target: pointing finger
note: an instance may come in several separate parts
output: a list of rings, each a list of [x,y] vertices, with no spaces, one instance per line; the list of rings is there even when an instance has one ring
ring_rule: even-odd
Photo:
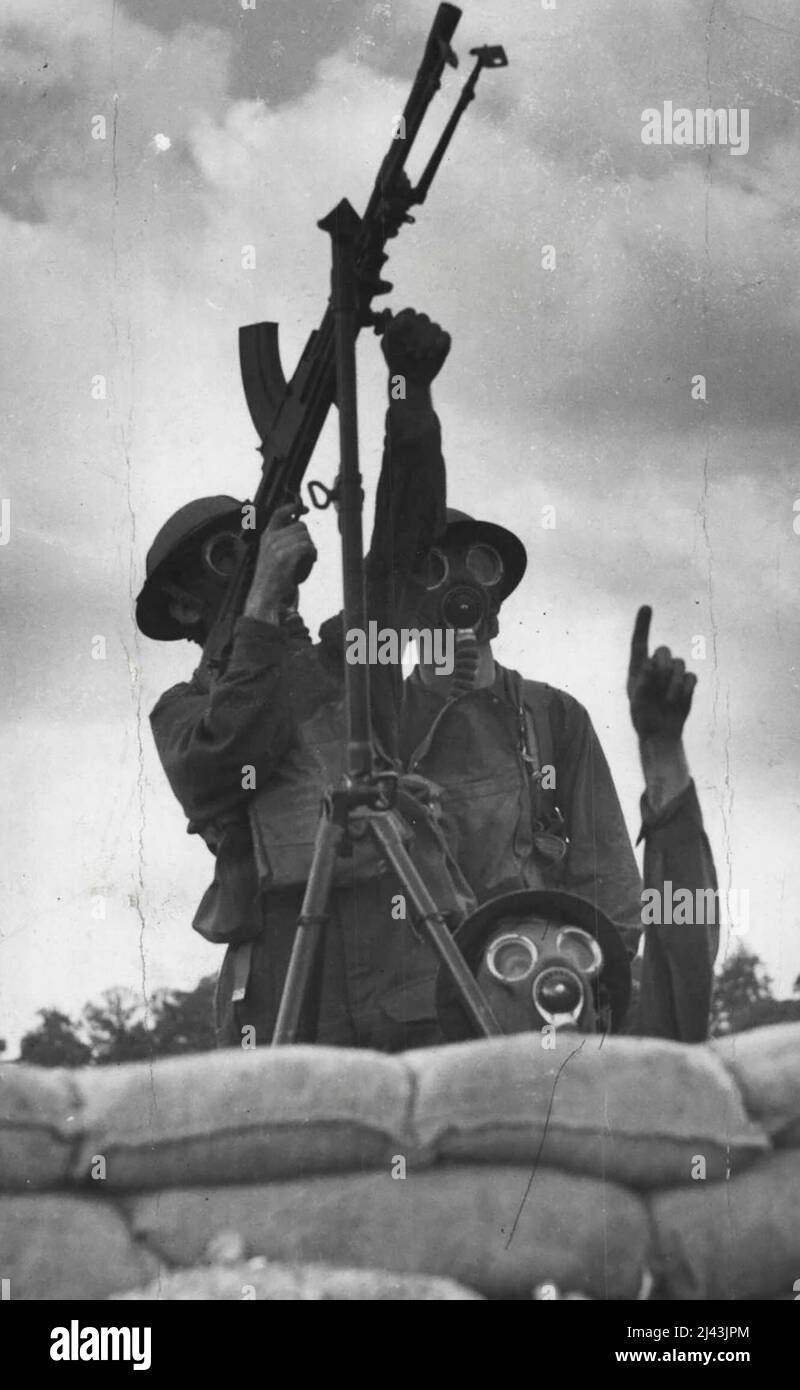
[[[631,644],[630,665],[631,674],[636,674],[647,658],[648,652],[649,629],[652,616],[652,608],[646,605],[640,608],[636,617]]]

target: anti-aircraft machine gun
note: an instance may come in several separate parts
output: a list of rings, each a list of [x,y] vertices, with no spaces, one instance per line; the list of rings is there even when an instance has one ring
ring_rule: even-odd
[[[245,526],[232,551],[222,536],[219,554],[208,553],[205,560],[228,578],[225,599],[204,647],[204,660],[212,674],[225,669],[236,620],[244,608],[260,537],[278,507],[292,501],[301,511],[300,486],[331,405],[336,401],[339,416],[340,472],[332,490],[316,482],[309,490],[316,506],[337,505],[341,535],[345,630],[366,628],[362,525],[363,498],[358,455],[355,341],[364,325],[383,333],[391,315],[373,310],[371,300],[393,288],[380,275],[387,258],[386,245],[411,218],[410,210],[424,202],[464,110],[473,98],[481,70],[508,65],[504,49],[491,45],[472,50],[475,65],[420,179],[413,187],[405,171],[408,156],[447,66],[458,65],[450,43],[462,11],[446,3],[438,9],[414,83],[362,218],[345,199],[318,225],[332,236],[332,293],[318,329],[312,333],[290,381],[286,380],[280,363],[277,324],[266,321],[240,329],[240,362],[248,407],[261,440],[262,474]],[[314,1040],[316,1032],[326,916],[338,856],[347,852],[356,812],[360,834],[369,836],[402,885],[416,930],[429,942],[456,990],[476,1035],[489,1037],[501,1031],[453,940],[445,920],[407,850],[408,832],[396,807],[400,778],[377,768],[372,736],[368,667],[345,664],[346,752],[340,785],[328,789],[321,813],[313,857],[272,1045]]]

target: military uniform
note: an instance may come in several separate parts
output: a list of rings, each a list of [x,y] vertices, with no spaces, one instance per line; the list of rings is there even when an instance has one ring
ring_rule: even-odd
[[[171,784],[189,818],[189,831],[202,834],[216,858],[216,874],[198,909],[194,925],[207,939],[230,943],[218,986],[218,1027],[220,1043],[239,1044],[245,1024],[255,1027],[257,1040],[267,1042],[274,1022],[302,899],[302,886],[291,886],[292,868],[285,860],[275,864],[278,887],[259,875],[251,814],[255,792],[242,790],[242,766],[253,766],[257,785],[280,790],[279,772],[296,740],[295,712],[288,696],[292,643],[285,630],[242,617],[237,625],[232,657],[224,677],[211,688],[202,671],[161,698],[151,716],[158,749]],[[605,760],[585,710],[562,691],[528,682],[520,683],[534,703],[540,730],[556,706],[564,713],[560,740],[553,741],[552,756],[569,845],[565,860],[547,862],[533,848],[534,811],[514,700],[519,678],[499,667],[495,685],[463,696],[448,707],[412,677],[401,721],[401,740],[409,768],[442,785],[442,830],[470,888],[482,898],[497,885],[567,887],[598,903],[618,925],[637,928],[640,920],[640,881]],[[398,1049],[439,1041],[432,994],[436,964],[431,952],[391,910],[399,885],[389,876],[358,866],[341,870],[327,943],[319,1042]],[[642,984],[650,1032],[687,1039],[704,1031],[713,951],[703,934],[685,927],[650,928]],[[642,802],[646,884],[694,889],[717,885],[693,785],[656,815]],[[279,849],[283,856],[301,840],[290,835]],[[584,803],[585,787],[592,786],[592,806]]]
[[[203,668],[160,698],[150,718],[165,773],[189,820],[189,832],[201,834],[216,858],[216,874],[196,913],[193,926],[208,939],[230,944],[217,986],[218,1041],[236,1045],[249,1024],[262,1044],[272,1033],[307,876],[321,789],[336,773],[341,752],[341,634],[332,623],[318,648],[289,629],[243,617],[237,622],[229,665],[216,681]],[[447,702],[416,675],[403,684],[397,669],[373,668],[373,717],[387,763],[424,777],[441,788],[441,840],[427,817],[418,819],[415,845],[438,903],[452,924],[497,886],[568,888],[594,902],[622,929],[634,950],[640,923],[640,879],[609,769],[586,711],[570,695],[497,666],[493,686],[468,691]],[[395,1050],[439,1041],[434,1006],[435,959],[397,912],[399,886],[371,851],[339,864],[328,936],[318,1041]],[[372,545],[366,562],[369,614],[397,626],[407,578],[444,527],[445,482],[438,420],[432,410],[415,418],[389,416]],[[555,790],[540,775],[549,764],[555,768]]]

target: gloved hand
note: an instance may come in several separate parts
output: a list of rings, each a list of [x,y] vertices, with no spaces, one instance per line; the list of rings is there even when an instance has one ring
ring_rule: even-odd
[[[642,606],[637,614],[632,640],[627,686],[632,722],[640,740],[655,740],[660,743],[680,742],[684,724],[690,710],[697,676],[686,671],[684,660],[673,657],[668,647],[658,647],[652,657],[648,657],[648,635],[652,612],[650,607]]]
[[[403,376],[407,381],[417,385],[428,386],[437,375],[448,355],[451,344],[451,336],[427,316],[408,307],[393,317],[386,328],[381,341],[383,353],[391,376]]]

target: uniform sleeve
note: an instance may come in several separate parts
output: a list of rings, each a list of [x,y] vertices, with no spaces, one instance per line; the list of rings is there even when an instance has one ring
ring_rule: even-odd
[[[254,768],[256,788],[273,773],[292,737],[293,723],[286,679],[288,640],[280,628],[244,617],[237,621],[231,658],[223,677],[209,686],[196,675],[192,681],[175,687],[159,699],[150,716],[156,746],[170,785],[190,822],[203,823],[233,810],[248,798],[250,790],[242,787],[245,766]]]
[[[635,952],[641,930],[641,881],[634,853],[610,770],[600,743],[587,712],[578,702],[561,694],[565,715],[564,729],[556,764],[557,776],[556,798],[565,820],[568,844],[563,887],[595,903],[621,930],[629,950]]]
[[[410,401],[392,406],[387,413],[383,456],[377,491],[373,532],[365,567],[368,618],[379,626],[397,629],[410,623],[407,609],[409,578],[446,524],[446,480],[439,421],[428,399],[417,406]],[[397,755],[397,718],[402,698],[402,672],[399,666],[375,666],[370,670],[373,715],[380,742],[393,757]]]
[[[662,1037],[684,1042],[701,1042],[707,1037],[715,957],[719,940],[716,906],[717,879],[710,846],[705,833],[694,782],[655,814],[642,796],[642,827],[640,838],[645,840],[643,914],[645,940],[637,1032],[643,1035]]]
[[[430,404],[408,409],[391,408],[387,413],[383,456],[376,497],[375,517],[370,548],[366,561],[367,582],[371,589],[371,617],[401,620],[408,577],[428,551],[435,537],[444,530],[446,519],[446,481],[439,420]]]

